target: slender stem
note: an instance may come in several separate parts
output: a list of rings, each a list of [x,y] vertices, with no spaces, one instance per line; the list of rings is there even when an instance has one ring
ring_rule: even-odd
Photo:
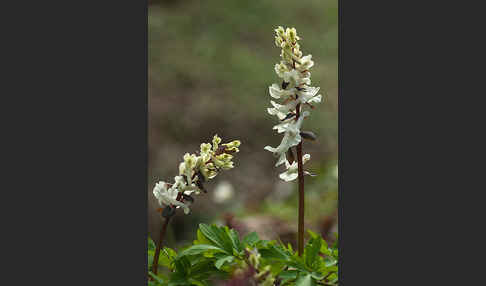
[[[159,240],[157,243],[155,252],[153,260],[152,268],[152,272],[155,274],[157,274],[158,268],[158,264],[160,252],[163,240],[166,232],[167,226],[170,220],[170,217],[166,218],[160,232],[160,235]]]
[[[304,198],[305,200],[304,191],[304,180],[302,154],[302,140],[296,147],[297,151],[298,173],[298,185],[299,193],[298,226],[298,252],[299,256],[302,256],[304,249]],[[300,102],[296,107],[296,119],[300,118]]]

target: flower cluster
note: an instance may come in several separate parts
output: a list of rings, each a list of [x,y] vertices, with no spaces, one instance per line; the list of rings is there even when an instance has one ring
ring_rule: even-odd
[[[300,128],[303,122],[303,119],[309,116],[309,111],[302,111],[303,106],[307,106],[313,108],[313,103],[320,103],[322,99],[322,95],[318,94],[320,88],[310,86],[311,82],[309,69],[314,65],[311,55],[303,56],[298,43],[299,38],[295,28],[284,28],[280,26],[276,30],[275,42],[276,46],[281,48],[281,61],[275,65],[275,71],[278,77],[282,78],[282,83],[279,85],[275,83],[269,87],[270,96],[275,99],[282,99],[281,104],[271,100],[272,107],[267,109],[268,113],[278,117],[281,122],[277,125],[273,127],[279,133],[285,133],[279,146],[276,147],[266,146],[265,149],[273,153],[278,158],[275,167],[285,163],[287,171],[279,176],[284,180],[291,181],[297,179],[297,174],[295,169],[297,165],[292,158],[289,163],[287,156],[293,157],[291,147],[298,145],[303,138],[310,139],[314,139],[315,135],[311,132],[301,132]],[[311,157],[307,154],[302,157],[305,162]]]
[[[213,178],[222,170],[228,170],[233,168],[234,166],[232,153],[239,153],[240,140],[235,140],[229,143],[221,144],[221,139],[218,135],[214,135],[212,143],[201,143],[199,154],[192,154],[186,153],[183,157],[183,161],[179,166],[179,175],[175,176],[173,185],[163,181],[157,182],[152,192],[161,206],[165,206],[162,215],[168,217],[174,214],[176,208],[183,208],[185,215],[190,212],[189,206],[194,200],[192,194],[200,194],[200,192],[207,192],[204,187],[204,183]]]

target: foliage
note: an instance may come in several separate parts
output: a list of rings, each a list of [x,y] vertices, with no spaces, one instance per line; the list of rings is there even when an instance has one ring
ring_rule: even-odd
[[[306,244],[304,254],[299,257],[290,244],[286,246],[276,241],[261,240],[255,232],[250,233],[240,239],[239,234],[234,230],[224,226],[200,224],[197,233],[197,239],[188,247],[177,253],[174,249],[163,247],[159,261],[159,265],[169,269],[168,275],[148,273],[155,280],[149,281],[149,286],[169,285],[167,286],[188,285],[205,286],[218,279],[231,280],[244,278],[253,281],[254,285],[338,285],[338,247],[337,242],[330,246],[318,235],[309,230],[310,238]],[[148,256],[150,265],[155,246],[149,238]]]

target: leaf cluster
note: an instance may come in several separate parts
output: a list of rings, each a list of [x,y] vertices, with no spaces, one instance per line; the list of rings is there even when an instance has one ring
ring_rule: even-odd
[[[237,274],[252,272],[251,278],[254,285],[295,285],[299,286],[316,285],[338,285],[338,247],[337,242],[330,246],[321,236],[309,231],[310,237],[305,247],[304,254],[300,257],[290,244],[286,245],[276,241],[261,240],[255,232],[250,233],[240,239],[239,234],[233,229],[223,226],[200,224],[197,233],[197,239],[189,246],[178,252],[166,247],[162,248],[158,264],[170,270],[168,275],[161,274],[155,275],[149,271],[149,275],[154,279],[148,282],[150,286],[166,285],[171,286],[187,285],[206,286],[212,285],[212,281],[233,279]],[[148,253],[149,265],[152,260],[155,246],[149,239]]]

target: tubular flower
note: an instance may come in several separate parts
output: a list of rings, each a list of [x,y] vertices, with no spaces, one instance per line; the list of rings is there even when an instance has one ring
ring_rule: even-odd
[[[160,205],[168,205],[173,206],[177,208],[182,207],[184,210],[184,214],[188,214],[190,211],[189,207],[185,204],[184,203],[177,200],[178,194],[178,193],[177,189],[171,188],[167,188],[167,183],[160,181],[155,186],[153,191],[154,195],[158,200]]]
[[[274,83],[269,86],[269,93],[272,98],[282,102],[270,101],[272,107],[267,108],[267,112],[271,115],[276,116],[281,122],[273,127],[279,133],[284,133],[281,143],[276,147],[266,146],[265,150],[272,152],[277,159],[275,167],[285,163],[288,170],[280,175],[282,179],[288,181],[294,180],[293,169],[297,162],[289,163],[286,157],[288,150],[292,147],[297,145],[301,142],[302,138],[300,134],[303,120],[311,114],[307,111],[302,111],[303,106],[313,107],[313,105],[322,102],[322,95],[318,93],[320,88],[311,86],[311,75],[310,70],[314,65],[312,59],[312,55],[303,56],[298,42],[300,39],[295,28],[284,28],[280,26],[275,30],[275,45],[281,49],[281,59],[280,63],[275,64],[275,73],[283,80],[281,84]]]
[[[214,135],[212,143],[202,143],[200,147],[200,154],[192,154],[186,153],[183,157],[183,161],[179,165],[179,175],[174,178],[174,183],[170,184],[162,181],[158,182],[153,189],[153,193],[162,207],[179,208],[183,208],[185,214],[190,213],[189,205],[194,200],[190,195],[194,193],[199,195],[201,191],[206,192],[203,183],[213,178],[222,170],[228,170],[234,168],[233,157],[232,153],[240,152],[238,148],[241,143],[238,139],[228,143],[220,144],[222,140],[218,135]]]
[[[291,164],[287,161],[285,161],[286,166],[287,170],[279,175],[280,178],[285,181],[289,182],[295,180],[298,176],[298,166],[297,161],[295,161]],[[303,160],[303,164],[305,164],[310,159],[310,155],[309,154],[305,154],[302,158]]]

